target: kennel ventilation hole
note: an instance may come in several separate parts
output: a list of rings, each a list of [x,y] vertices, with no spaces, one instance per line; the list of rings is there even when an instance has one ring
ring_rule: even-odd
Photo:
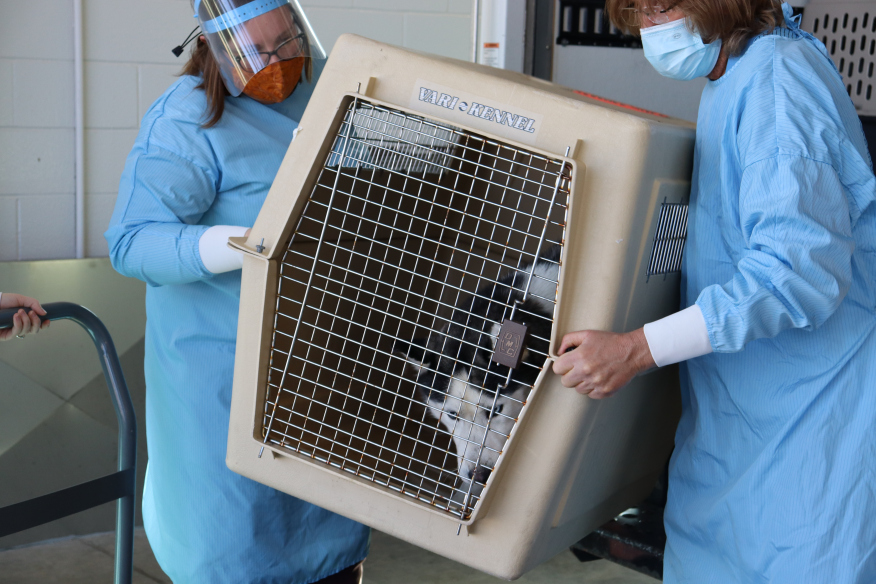
[[[659,217],[646,276],[663,275],[680,272],[684,247],[687,237],[688,203],[668,203],[664,201],[661,205]]]
[[[876,61],[876,2],[838,2],[821,0],[810,2],[803,12],[802,28],[823,42],[843,78],[844,84],[859,114],[869,116],[876,115],[876,98],[873,94],[874,84],[874,61]]]
[[[437,419],[458,412],[438,411],[417,398],[417,381],[394,350],[396,343],[431,337],[444,340],[449,321],[479,289],[496,284],[504,275],[544,259],[544,249],[563,246],[572,173],[569,163],[416,115],[355,98],[342,110],[343,118],[282,258],[261,433],[265,444],[339,469],[466,521],[490,489],[474,489],[459,474],[451,434]],[[497,419],[512,427],[517,421],[499,412],[484,425],[474,417],[466,421],[475,455],[464,454],[473,465],[484,458],[495,458],[505,449],[511,430],[497,431],[493,425]],[[541,302],[555,306],[558,276],[533,287]],[[532,335],[528,349],[547,363],[549,339]],[[511,314],[514,307],[508,304],[495,324]],[[463,401],[476,413],[484,404]],[[473,322],[484,315],[468,315]],[[460,364],[473,369],[476,363]]]

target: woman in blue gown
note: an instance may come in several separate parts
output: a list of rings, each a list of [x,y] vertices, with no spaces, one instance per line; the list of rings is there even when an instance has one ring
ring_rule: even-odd
[[[362,574],[358,566],[368,551],[368,528],[235,474],[225,466],[241,277],[241,259],[224,245],[229,236],[242,235],[254,224],[323,66],[316,53],[321,50],[297,4],[286,0],[235,1],[199,0],[196,10],[203,33],[182,76],[148,110],[122,176],[117,203],[107,235],[113,266],[121,273],[147,282],[146,379],[146,422],[149,460],[143,498],[143,515],[147,535],[161,568],[177,583],[225,583],[306,584],[328,578],[327,582],[358,582]],[[235,55],[222,54],[225,46],[250,47],[248,52]]]
[[[708,76],[699,109],[689,223],[682,277],[682,311],[627,334],[587,331],[567,335],[559,352],[578,347],[554,365],[566,385],[597,399],[612,395],[638,372],[682,361],[682,413],[669,470],[664,577],[665,582],[876,583],[876,332],[876,181],[859,119],[841,78],[822,43],[800,29],[790,7],[771,0],[686,0],[662,3],[608,0],[607,11],[618,26],[641,34],[646,56],[660,73],[680,80]]]

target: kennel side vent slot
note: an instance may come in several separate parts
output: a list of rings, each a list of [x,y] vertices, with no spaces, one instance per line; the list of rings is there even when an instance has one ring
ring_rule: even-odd
[[[646,276],[648,278],[655,275],[666,275],[673,273],[680,272],[685,242],[687,237],[688,203],[668,203],[664,201],[661,205],[659,217]]]

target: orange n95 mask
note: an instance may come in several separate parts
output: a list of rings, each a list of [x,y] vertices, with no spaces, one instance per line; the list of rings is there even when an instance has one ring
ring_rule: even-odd
[[[298,57],[290,60],[276,62],[267,66],[250,79],[243,90],[244,94],[262,103],[272,104],[281,102],[290,96],[300,81],[305,61],[304,57]]]

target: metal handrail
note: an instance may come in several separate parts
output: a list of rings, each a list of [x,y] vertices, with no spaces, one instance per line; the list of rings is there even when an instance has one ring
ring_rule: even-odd
[[[64,302],[44,304],[46,314],[41,320],[72,320],[84,328],[92,339],[97,350],[119,423],[118,469],[116,473],[39,497],[0,508],[0,537],[38,526],[117,499],[115,570],[115,584],[130,584],[132,580],[136,474],[137,429],[135,412],[113,341],[107,329],[96,315],[80,305]],[[13,315],[20,309],[0,310],[0,329],[13,327]]]

